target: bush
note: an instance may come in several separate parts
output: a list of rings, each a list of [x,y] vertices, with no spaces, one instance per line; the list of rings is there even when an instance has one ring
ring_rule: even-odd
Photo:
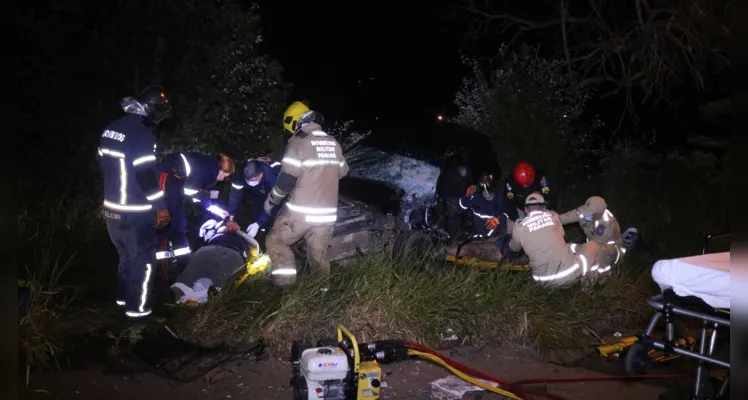
[[[518,161],[527,160],[536,163],[548,172],[572,169],[580,173],[587,173],[587,166],[577,161],[593,148],[592,132],[603,124],[599,119],[587,117],[585,124],[581,123],[586,103],[594,93],[594,88],[571,76],[560,73],[556,66],[560,61],[543,59],[533,47],[525,46],[515,52],[502,45],[500,52],[502,60],[498,67],[489,72],[487,80],[477,61],[465,58],[464,63],[470,68],[472,75],[465,79],[454,100],[458,108],[458,114],[453,120],[457,124],[477,130],[490,139],[502,170],[510,171]]]
[[[517,53],[502,47],[503,63],[485,80],[475,61],[465,60],[472,70],[472,76],[466,79],[454,98],[460,112],[454,120],[459,124],[476,129],[491,139],[502,169],[510,168],[521,159],[533,161],[550,176],[563,211],[577,206],[593,195],[603,196],[625,230],[629,226],[636,226],[646,240],[651,255],[660,258],[694,255],[705,235],[729,230],[727,219],[727,163],[713,155],[697,152],[687,155],[675,152],[665,155],[654,152],[654,137],[645,143],[619,143],[609,147],[592,135],[604,124],[585,111],[585,105],[594,93],[595,88],[579,84],[579,80],[558,72],[557,61],[536,57],[533,49],[526,46]]]
[[[95,155],[102,129],[107,123],[123,114],[118,101],[152,83],[162,84],[173,95],[179,127],[165,137],[171,140],[159,144],[159,151],[200,151],[211,153],[237,148],[240,156],[265,152],[269,135],[277,133],[288,85],[281,80],[281,66],[260,52],[261,36],[257,9],[232,2],[226,4],[197,0],[128,1],[102,8],[97,2],[62,0],[47,8],[23,7],[19,17],[27,43],[20,68],[22,137],[30,142],[19,180],[19,278],[31,282],[29,311],[19,322],[19,351],[31,372],[32,366],[51,367],[63,344],[61,336],[71,313],[81,308],[71,306],[72,299],[84,297],[86,307],[101,297],[110,306],[116,282],[117,256],[109,240],[101,214],[101,178]],[[117,24],[100,23],[117,19]]]
[[[165,152],[194,151],[209,154],[226,152],[239,159],[268,154],[271,150],[271,140],[280,134],[281,118],[290,86],[283,81],[281,65],[259,51],[263,40],[260,27],[259,9],[255,4],[246,9],[233,1],[216,8],[211,2],[188,1],[187,13],[180,11],[181,19],[176,25],[184,27],[178,32],[189,32],[192,36],[184,50],[187,55],[174,61],[172,67],[176,73],[170,77],[170,83],[178,93],[177,111],[181,116],[181,124],[165,137],[163,148]],[[186,7],[182,4],[178,4],[180,10]]]

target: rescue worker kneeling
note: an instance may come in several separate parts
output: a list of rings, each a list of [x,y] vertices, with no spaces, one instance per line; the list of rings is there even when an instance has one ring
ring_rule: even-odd
[[[208,293],[211,287],[219,290],[242,270],[246,268],[247,262],[251,256],[256,256],[258,250],[239,233],[239,225],[233,221],[221,222],[214,220],[208,220],[200,228],[199,236],[205,241],[205,245],[199,248],[191,257],[188,265],[171,286],[174,295],[177,303],[187,303],[191,302],[202,303],[208,301]]]
[[[589,269],[595,264],[599,246],[597,242],[589,242],[576,247],[576,253],[572,252],[564,239],[564,232],[557,213],[547,210],[545,201],[542,195],[535,193],[526,198],[524,210],[527,216],[516,221],[513,226],[509,249],[515,252],[522,250],[527,254],[532,275],[535,281],[555,287],[562,287],[569,286],[579,281],[586,281],[595,282],[601,273],[599,270],[593,272]]]
[[[269,215],[264,212],[264,203],[269,193],[277,182],[278,175],[281,167],[281,162],[268,162],[257,159],[250,159],[241,164],[231,182],[232,188],[229,201],[228,211],[233,217],[237,215],[245,192],[249,192],[252,199],[251,204],[252,218],[253,222],[247,226],[247,233],[254,238],[260,229],[264,229],[277,215]]]
[[[472,212],[472,230],[470,240],[463,244],[447,247],[447,253],[456,256],[474,257],[487,261],[500,261],[502,257],[500,249],[500,242],[496,239],[503,236],[507,220],[506,214],[502,214],[503,204],[502,197],[496,195],[494,176],[484,173],[479,180],[478,185],[469,186],[465,195],[457,202],[462,210]]]
[[[234,173],[234,164],[232,159],[223,154],[216,156],[185,152],[165,155],[159,164],[161,170],[160,185],[165,195],[168,209],[171,216],[171,222],[165,231],[159,232],[161,249],[156,255],[157,260],[164,260],[175,258],[184,265],[188,264],[191,251],[187,237],[187,221],[181,206],[184,198],[191,198],[194,203],[221,218],[227,218],[229,214],[216,205],[212,204],[210,189]],[[162,264],[162,278],[166,280],[166,264]],[[168,247],[171,242],[171,251]]]
[[[323,275],[330,275],[330,266],[328,254],[337,214],[339,180],[347,175],[349,168],[343,156],[341,147],[335,139],[321,130],[322,115],[314,111],[309,111],[300,117],[296,132],[289,140],[282,162],[281,170],[276,184],[270,192],[264,204],[265,213],[272,216],[272,210],[288,196],[289,197],[279,214],[266,240],[266,248],[271,260],[273,281],[278,286],[293,285],[296,281],[297,269],[294,254],[290,246],[305,239],[307,259],[313,268]]]
[[[578,222],[584,233],[588,242],[596,242],[599,246],[596,263],[590,267],[590,271],[606,272],[621,261],[626,250],[618,221],[607,208],[607,204],[603,198],[598,196],[588,198],[584,205],[560,215],[558,220],[564,225]],[[578,245],[570,244],[571,251],[575,252]]]

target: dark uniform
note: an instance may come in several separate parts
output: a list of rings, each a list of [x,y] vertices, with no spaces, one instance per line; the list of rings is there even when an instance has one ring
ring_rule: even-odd
[[[159,183],[165,194],[168,209],[171,216],[171,223],[164,232],[160,232],[161,249],[157,254],[156,258],[160,260],[175,258],[182,260],[192,252],[186,234],[187,228],[187,222],[181,207],[184,197],[191,198],[193,202],[207,210],[212,206],[211,193],[209,189],[216,185],[220,168],[218,157],[192,153],[177,153],[165,156],[158,165],[161,172]],[[162,278],[166,278],[166,270],[162,268]],[[168,246],[171,241],[171,252]]]
[[[471,172],[468,166],[467,161],[463,155],[458,153],[454,153],[447,156],[442,165],[436,186],[436,194],[438,198],[444,225],[443,228],[452,236],[456,235],[462,225],[461,214],[458,203],[460,198],[465,195],[467,189],[471,183]]]
[[[487,221],[492,218],[498,218],[500,222],[499,227],[506,227],[507,216],[502,212],[503,208],[503,198],[497,195],[490,199],[485,198],[480,192],[469,196],[464,196],[459,199],[459,206],[464,210],[468,210],[472,211],[472,233],[473,237],[480,237],[499,236],[500,232],[496,232],[496,229],[490,229],[485,226]]]
[[[264,212],[263,206],[266,198],[276,183],[281,169],[281,163],[276,161],[269,163],[259,160],[250,159],[239,166],[236,173],[232,178],[231,185],[232,187],[229,199],[228,212],[232,215],[236,215],[241,204],[244,194],[247,193],[251,196],[252,212],[252,218],[262,229],[275,217],[281,208],[280,207],[273,209],[273,215],[269,215]],[[250,186],[244,174],[245,168],[248,162],[256,162],[261,166],[263,177],[256,186]]]
[[[552,195],[545,174],[539,170],[537,176],[531,185],[527,187],[522,186],[515,181],[514,177],[510,174],[506,179],[504,191],[504,211],[508,216],[510,220],[515,221],[520,217],[519,211],[524,209],[525,200],[531,193],[541,193],[544,197],[548,205],[548,209],[553,209],[553,202],[549,199]]]
[[[166,208],[163,190],[159,188],[156,170],[155,139],[155,125],[146,120],[144,116],[130,114],[110,123],[102,134],[97,156],[103,175],[104,197],[104,215],[109,235],[119,254],[117,294],[117,304],[125,306],[126,316],[134,318],[144,317],[151,313],[149,298],[152,286],[154,256],[156,241],[154,225],[156,221],[155,212]]]

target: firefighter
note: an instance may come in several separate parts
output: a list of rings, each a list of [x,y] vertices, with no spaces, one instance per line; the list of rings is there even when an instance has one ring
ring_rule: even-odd
[[[440,169],[440,173],[436,185],[436,194],[441,212],[443,224],[443,229],[453,238],[462,227],[462,218],[459,203],[460,198],[464,195],[471,183],[471,174],[466,158],[463,153],[454,146],[449,146],[445,153],[445,157]]]
[[[592,241],[599,244],[599,250],[597,256],[597,263],[590,268],[591,272],[600,269],[604,272],[610,270],[612,266],[619,263],[626,251],[619,224],[614,216],[607,208],[607,204],[603,198],[598,196],[592,196],[584,204],[574,210],[559,215],[560,222],[564,225],[578,222],[584,233],[588,242]],[[573,250],[578,246],[572,246]]]
[[[236,215],[240,206],[245,192],[248,192],[251,196],[252,212],[252,219],[254,222],[248,225],[247,232],[251,237],[255,237],[259,230],[265,228],[268,223],[276,216],[280,208],[274,208],[274,215],[269,215],[264,212],[264,203],[266,198],[270,191],[276,184],[281,167],[281,162],[268,162],[264,160],[256,159],[250,159],[240,165],[236,174],[232,177],[228,211],[232,215]]]
[[[273,282],[279,286],[293,285],[296,281],[297,269],[293,251],[290,246],[303,239],[306,245],[307,260],[321,275],[330,275],[330,265],[328,252],[337,215],[337,210],[339,179],[347,175],[349,168],[342,153],[339,143],[320,128],[324,118],[317,111],[310,111],[299,117],[294,135],[289,139],[277,182],[270,192],[264,204],[265,213],[272,216],[272,210],[288,197],[273,226],[266,240],[266,248],[271,261]]]
[[[287,144],[290,138],[297,132],[299,119],[302,115],[310,111],[309,107],[302,102],[296,101],[291,104],[285,111],[283,117],[283,128],[282,133],[272,144],[272,154],[269,158],[276,160],[282,159]]]
[[[503,236],[507,221],[506,215],[502,213],[503,198],[496,194],[495,180],[492,174],[483,174],[476,185],[469,186],[465,196],[459,199],[458,203],[462,210],[472,212],[472,236],[463,243],[454,244],[446,248],[447,254],[457,257],[474,257],[484,261],[500,262],[502,258],[502,247],[505,241],[497,238]]]
[[[157,260],[164,260],[162,264],[162,279],[167,280],[166,259],[176,259],[180,265],[186,265],[191,251],[186,233],[187,227],[187,222],[181,207],[183,199],[189,198],[200,207],[222,218],[229,218],[229,213],[222,209],[212,201],[210,189],[234,173],[234,164],[231,158],[223,154],[213,156],[187,152],[165,155],[159,164],[161,173],[159,183],[165,194],[168,209],[172,217],[171,222],[165,231],[160,232],[161,240],[161,249],[156,255]],[[171,250],[168,249],[171,241]]]
[[[513,222],[523,215],[524,204],[527,197],[531,194],[537,192],[542,194],[546,200],[549,209],[553,209],[550,197],[550,190],[546,176],[542,171],[536,171],[533,165],[527,162],[520,162],[515,167],[512,174],[506,178],[504,195],[505,201],[505,212]]]
[[[463,210],[472,212],[472,238],[480,238],[494,236],[500,226],[506,226],[506,215],[502,213],[503,207],[503,201],[502,197],[496,195],[494,177],[490,174],[483,174],[479,180],[478,185],[472,185],[468,187],[466,195],[459,199],[458,204]]]
[[[513,223],[512,236],[509,243],[509,250],[516,252],[523,250],[529,258],[529,264],[534,281],[556,287],[565,287],[579,281],[594,282],[604,272],[599,270],[591,271],[591,267],[595,264],[599,246],[597,242],[589,242],[579,246],[568,246],[564,240],[564,231],[559,219],[558,214],[547,209],[545,200],[541,194],[533,193],[526,198],[524,210],[527,216]]]
[[[169,223],[170,215],[165,202],[163,190],[159,187],[156,169],[156,133],[158,125],[173,113],[171,106],[163,88],[151,85],[135,97],[126,97],[120,103],[127,115],[110,123],[102,133],[97,156],[103,175],[104,198],[103,211],[109,236],[119,255],[118,280],[116,295],[117,305],[124,306],[126,318],[138,320],[151,314],[150,300],[153,284],[153,260],[156,242],[155,229],[163,228]]]

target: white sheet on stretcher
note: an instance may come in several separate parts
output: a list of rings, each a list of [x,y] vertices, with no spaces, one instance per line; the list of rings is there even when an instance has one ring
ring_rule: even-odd
[[[714,308],[730,308],[730,252],[724,252],[676,259],[662,260],[655,263],[652,270],[652,277],[662,290],[672,288],[678,296],[696,296]]]

